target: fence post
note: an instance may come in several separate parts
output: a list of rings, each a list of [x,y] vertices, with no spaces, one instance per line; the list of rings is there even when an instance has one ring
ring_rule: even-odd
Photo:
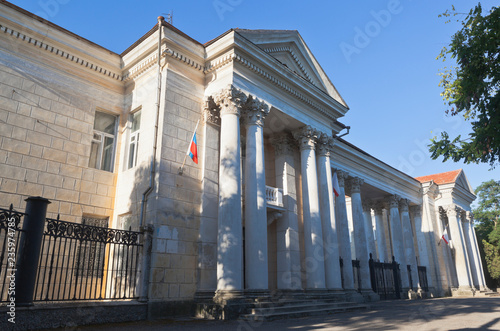
[[[371,281],[372,289],[376,294],[377,292],[377,283],[375,271],[374,261],[372,255],[372,253],[370,253],[369,265],[370,273],[370,277]]]
[[[148,302],[149,282],[151,265],[152,243],[154,227],[150,224],[146,225],[141,227],[141,231],[143,234],[143,241],[142,268],[140,284],[140,292],[138,302]]]
[[[396,263],[395,258],[396,257],[392,256],[392,264],[394,279],[395,285],[396,297],[397,299],[401,299],[401,290],[400,281],[401,283],[400,277],[399,266],[397,262]]]
[[[26,202],[25,214],[21,235],[16,266],[16,305],[21,306],[29,306],[33,305],[33,297],[39,260],[47,209],[48,204],[50,204],[50,200],[40,197],[27,197]]]

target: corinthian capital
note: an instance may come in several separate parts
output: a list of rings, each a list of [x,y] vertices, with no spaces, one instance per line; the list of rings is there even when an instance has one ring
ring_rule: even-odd
[[[448,205],[446,209],[446,213],[448,217],[458,218],[460,217],[463,210],[459,207],[455,205]]]
[[[376,215],[382,215],[383,211],[383,210],[385,207],[383,201],[378,201],[374,203],[373,208]]]
[[[273,146],[275,151],[275,155],[277,156],[284,155],[293,155],[293,152],[295,148],[296,141],[292,138],[290,134],[284,132],[273,135],[271,138],[271,143]]]
[[[399,202],[399,207],[400,211],[407,212],[409,211],[409,200],[405,198],[401,198]]]
[[[207,96],[204,101],[203,112],[204,115],[203,120],[205,122],[211,123],[216,125],[220,125],[220,113],[218,108],[216,105],[212,96]]]
[[[269,109],[268,105],[264,102],[252,96],[250,96],[247,101],[243,109],[243,113],[242,115],[244,119],[244,123],[247,125],[258,125],[262,127],[264,126],[264,122],[265,118],[269,113]]]
[[[354,193],[360,193],[361,188],[362,184],[363,186],[364,180],[358,177],[353,177],[348,180],[349,189],[351,194]]]
[[[240,116],[240,112],[247,100],[246,94],[232,85],[229,85],[228,87],[220,92],[216,95],[214,97],[215,104],[220,108],[220,115],[223,116],[227,114],[232,114]]]
[[[400,198],[398,195],[394,194],[390,195],[391,196],[386,197],[386,201],[388,205],[389,209],[394,208],[398,208],[398,205]]]
[[[334,171],[337,175],[337,176],[339,187],[345,187],[345,181],[348,177],[348,173],[345,171],[338,169]]]
[[[466,217],[468,221],[472,224],[474,223],[474,219],[473,215],[474,216],[472,212],[471,211],[467,211],[466,213]]]
[[[310,126],[306,126],[294,131],[293,134],[294,138],[299,141],[300,149],[301,151],[307,149],[309,149],[314,150],[318,133],[316,129],[314,129]]]
[[[329,157],[330,156],[330,152],[333,147],[334,143],[334,139],[326,134],[327,133],[320,133],[318,134],[317,147],[317,154],[320,156],[325,156]]]

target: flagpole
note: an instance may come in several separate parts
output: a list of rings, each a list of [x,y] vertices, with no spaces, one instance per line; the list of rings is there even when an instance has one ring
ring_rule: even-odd
[[[179,169],[179,174],[182,175],[183,173],[183,168],[185,164],[187,156],[190,150],[192,142],[193,142],[194,135],[196,134],[197,128],[199,124],[200,119],[198,119],[197,123],[193,132],[193,134],[191,139],[189,142],[187,151],[186,151],[184,159],[182,164],[180,168]]]

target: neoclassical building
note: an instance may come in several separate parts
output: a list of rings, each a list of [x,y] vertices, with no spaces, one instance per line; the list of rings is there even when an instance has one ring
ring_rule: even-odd
[[[369,260],[399,264],[401,297],[459,295],[476,295],[486,289],[470,206],[475,196],[462,170],[416,178],[403,173],[348,142],[349,125],[341,121],[349,108],[297,31],[232,29],[206,43],[200,43],[159,18],[157,25],[119,55],[2,0],[0,20],[0,205],[22,208],[26,196],[42,196],[50,200],[49,215],[77,223],[89,218],[102,220],[104,226],[125,229],[150,225],[154,227],[148,297],[157,312],[172,303],[210,299],[220,303],[236,300],[269,297],[278,292],[293,296],[323,297],[329,295],[357,301],[373,301],[381,299],[373,285]],[[198,164],[184,158],[195,128],[198,146]],[[441,240],[445,228],[450,243]],[[427,276],[425,285],[419,269]]]

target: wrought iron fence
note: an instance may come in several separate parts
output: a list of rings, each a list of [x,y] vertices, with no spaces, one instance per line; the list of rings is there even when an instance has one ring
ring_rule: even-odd
[[[58,219],[47,219],[44,231],[34,296],[34,301],[59,301],[82,300],[123,299],[134,299],[138,297],[137,286],[139,275],[138,265],[141,249],[143,245],[141,232],[112,229],[104,227],[62,221]]]
[[[4,209],[0,208],[0,259],[0,279],[1,283],[0,302],[7,302],[9,298],[10,287],[15,284],[15,270],[16,260],[19,250],[19,242],[23,219],[25,214],[14,210],[12,203],[9,209]]]
[[[418,275],[421,289],[426,292],[428,292],[429,291],[428,286],[427,274],[425,266],[417,266],[418,271]]]
[[[412,274],[411,265],[407,265],[407,269],[409,285],[409,288],[413,290],[414,289],[413,284]]]
[[[371,282],[373,291],[377,293],[382,300],[393,299],[400,299],[400,289],[399,285],[398,272],[399,268],[397,262],[389,263],[374,261],[370,253],[370,258],[369,262],[370,270]]]

